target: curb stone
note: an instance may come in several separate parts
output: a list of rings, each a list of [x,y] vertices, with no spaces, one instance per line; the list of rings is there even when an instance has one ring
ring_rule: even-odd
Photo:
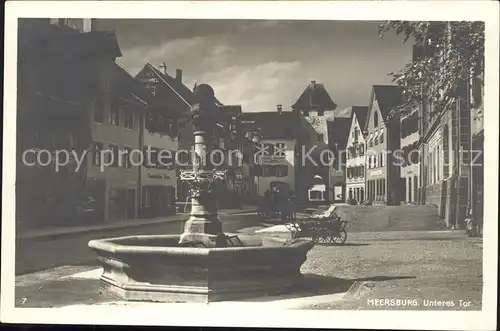
[[[164,219],[153,221],[135,222],[131,221],[130,223],[126,222],[122,223],[95,225],[90,226],[86,228],[84,227],[80,227],[61,229],[54,228],[52,233],[21,234],[16,236],[16,241],[39,239],[54,239],[67,236],[103,231],[114,230],[120,230],[130,228],[130,229],[145,226],[162,224],[167,223],[180,222],[184,221],[190,214],[180,214],[180,213]],[[252,210],[248,211],[239,211],[226,213],[221,211],[218,215],[230,215],[228,216],[237,215],[244,213],[251,212]]]

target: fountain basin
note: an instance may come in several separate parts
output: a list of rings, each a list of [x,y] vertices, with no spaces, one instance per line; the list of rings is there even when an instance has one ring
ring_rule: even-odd
[[[89,247],[96,252],[103,267],[103,273],[100,278],[104,289],[122,299],[133,301],[182,302],[207,302],[239,299],[279,293],[302,279],[300,267],[306,260],[307,253],[314,245],[310,240],[295,240],[291,242],[281,238],[269,238],[252,235],[238,235],[241,247],[211,248],[180,247],[178,244],[180,235],[159,235],[157,236],[132,236],[89,241]]]

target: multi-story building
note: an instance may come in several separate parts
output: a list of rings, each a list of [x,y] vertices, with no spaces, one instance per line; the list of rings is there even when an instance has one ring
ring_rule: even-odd
[[[468,80],[463,80],[461,86],[457,87],[455,99],[448,103],[441,109],[437,109],[433,103],[425,98],[419,113],[421,142],[420,148],[421,158],[421,178],[422,182],[421,195],[421,202],[436,205],[440,215],[450,227],[462,227],[465,219],[471,214],[482,221],[482,189],[483,167],[471,167],[471,161],[478,153],[471,152],[478,146],[482,150],[482,73],[477,76],[471,75]],[[440,56],[447,57],[454,53],[452,40],[446,40],[444,50]],[[420,47],[414,47],[414,57],[429,56],[421,45]],[[448,25],[447,29],[452,28]],[[449,32],[445,33],[450,36]]]
[[[20,156],[31,148],[34,157],[45,155],[44,165],[19,162],[17,170],[16,198],[19,224],[26,222],[30,226],[60,222],[69,222],[66,211],[74,208],[78,200],[86,199],[86,166],[79,164],[73,156],[68,165],[56,170],[53,161],[56,152],[64,150],[73,152],[79,157],[83,156],[91,145],[92,138],[90,109],[100,97],[101,92],[99,88],[105,81],[101,68],[113,66],[115,58],[121,56],[115,35],[105,31],[92,31],[92,21],[88,19],[19,19],[17,131],[17,151]]]
[[[310,83],[292,106],[293,110],[301,112],[311,124],[316,131],[318,136],[317,137],[318,142],[322,142],[328,146],[328,131],[327,122],[334,119],[334,112],[337,106],[322,83],[318,83],[315,81],[311,81]]]
[[[348,141],[350,125],[351,121],[349,117],[335,117],[334,121],[328,121],[328,133],[329,149],[333,154],[334,159],[329,168],[329,200],[334,203],[345,202],[346,196],[346,175],[347,155],[346,150]]]
[[[168,121],[171,121],[171,137],[177,136],[177,147],[180,153],[176,159],[177,178],[176,193],[176,200],[181,204],[186,204],[189,199],[190,183],[180,180],[179,171],[192,170],[192,149],[194,142],[190,111],[197,102],[194,92],[185,86],[182,80],[182,70],[177,68],[175,78],[167,73],[165,63],[161,66],[163,72],[148,63],[137,75],[136,79],[142,82],[154,97],[156,104],[165,105],[169,110]],[[220,208],[240,203],[235,199],[229,199],[240,193],[244,195],[243,188],[239,178],[243,175],[241,164],[246,162],[236,160],[238,154],[237,150],[240,145],[240,139],[243,135],[235,135],[231,126],[237,121],[242,107],[224,105],[214,97],[214,107],[218,107],[219,113],[218,123],[214,131],[216,135],[213,140],[213,148],[219,149],[225,153],[218,168],[228,171],[223,188],[218,194]],[[215,158],[214,163],[220,163]],[[217,157],[218,153],[213,156]]]
[[[317,134],[302,114],[296,111],[284,111],[278,105],[278,111],[256,112],[242,113],[242,120],[249,125],[258,126],[260,133],[260,144],[255,153],[256,160],[259,166],[255,178],[255,188],[259,196],[263,196],[273,183],[286,183],[295,193],[298,203],[309,203],[308,190],[312,185],[319,168],[315,166],[304,156],[316,143]]]
[[[98,87],[100,91],[100,97],[90,106],[92,144],[91,157],[87,158],[86,177],[87,194],[97,200],[101,207],[105,221],[119,220],[137,218],[139,214],[138,198],[140,193],[142,168],[139,154],[132,151],[142,151],[142,140],[144,132],[145,118],[151,107],[149,95],[143,87],[134,80],[132,76],[117,64],[113,62],[102,66],[100,72],[103,77]]]
[[[366,133],[366,156],[365,160],[366,178],[366,188],[365,199],[377,204],[398,205],[403,199],[404,192],[400,175],[400,156],[395,152],[400,150],[400,119],[398,115],[391,116],[392,112],[401,103],[401,91],[399,87],[387,85],[374,85],[372,90],[368,112],[364,130]]]
[[[176,127],[177,123],[173,118],[168,116],[170,113],[166,107],[160,107],[164,114],[163,120],[158,121],[152,112],[149,113],[144,124],[141,140],[141,145],[146,156],[149,151],[151,157],[150,162],[144,162],[141,167],[140,179],[141,187],[141,192],[140,217],[146,217],[165,216],[175,213],[175,204],[176,200],[175,195],[177,183],[177,179],[175,163],[175,154],[178,149],[178,140]],[[164,123],[163,128],[159,128],[159,124]]]
[[[139,81],[149,90],[153,97],[156,104],[163,105],[168,109],[167,113],[159,114],[151,119],[151,123],[160,123],[162,119],[165,122],[164,129],[152,128],[150,132],[154,132],[161,134],[161,138],[156,138],[152,147],[160,149],[168,149],[169,146],[176,148],[172,154],[177,155],[174,159],[175,163],[175,200],[184,202],[188,195],[189,187],[188,183],[180,180],[179,171],[183,169],[188,169],[192,167],[190,152],[193,144],[193,132],[190,123],[190,110],[192,105],[196,102],[194,94],[182,83],[182,69],[176,69],[176,74],[175,78],[167,74],[165,64],[163,64],[164,73],[152,65],[147,63],[143,69],[136,75],[135,79]],[[144,191],[141,200],[141,205],[146,209],[151,203],[151,198],[156,199]],[[181,151],[178,155],[177,151]]]
[[[420,178],[420,156],[419,145],[420,141],[419,122],[418,116],[419,114],[419,110],[417,106],[404,114],[401,118],[400,134],[401,142],[401,149],[403,153],[402,157],[404,158],[401,163],[401,176],[405,193],[403,201],[407,203],[417,203],[421,200],[419,196],[421,183]]]
[[[368,107],[364,106],[352,106],[351,109],[350,126],[346,150],[347,154],[346,167],[346,181],[347,201],[355,200],[359,203],[364,202],[365,190],[365,153],[366,145],[364,133],[364,129],[368,111]]]
[[[484,97],[483,80],[483,76],[472,77],[471,87],[472,105],[471,109],[472,129],[472,158],[471,167],[472,171],[471,186],[471,200],[472,208],[471,212],[474,218],[476,218],[482,225],[483,219],[484,197],[484,106],[483,101]]]

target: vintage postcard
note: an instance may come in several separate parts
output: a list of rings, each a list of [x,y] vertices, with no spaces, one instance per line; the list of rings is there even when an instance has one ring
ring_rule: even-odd
[[[186,2],[130,1],[126,2],[18,1],[6,3],[1,316],[2,322],[33,323],[293,327],[326,328],[493,330],[496,326],[498,194],[498,119],[499,7],[497,2],[374,2]]]

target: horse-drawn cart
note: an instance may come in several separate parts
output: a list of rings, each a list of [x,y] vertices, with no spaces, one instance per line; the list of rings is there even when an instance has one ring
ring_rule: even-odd
[[[320,214],[312,216],[306,219],[286,224],[287,229],[291,232],[292,238],[309,238],[314,242],[320,244],[344,244],[347,238],[346,226],[350,218],[350,205],[346,204],[334,204],[324,212]]]

